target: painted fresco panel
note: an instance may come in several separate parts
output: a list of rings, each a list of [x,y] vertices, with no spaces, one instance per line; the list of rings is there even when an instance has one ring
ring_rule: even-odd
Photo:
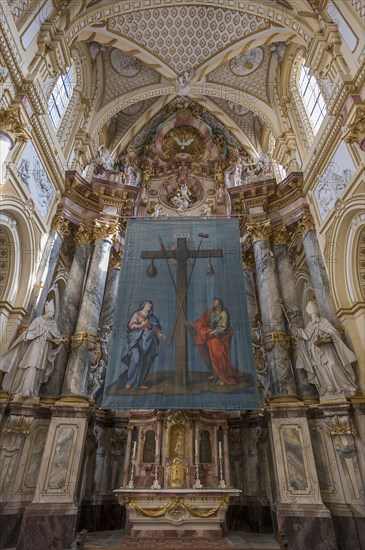
[[[238,220],[195,220],[173,221],[169,220],[129,221],[120,279],[103,403],[104,408],[178,408],[221,409],[255,409],[259,407],[245,294],[239,237]]]

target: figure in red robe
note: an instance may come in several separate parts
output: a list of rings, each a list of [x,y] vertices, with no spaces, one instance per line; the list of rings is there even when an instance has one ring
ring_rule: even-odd
[[[205,311],[204,314],[193,323],[188,321],[185,326],[195,329],[195,340],[203,360],[207,367],[210,373],[209,379],[213,381],[213,385],[223,385],[227,384],[232,385],[239,383],[241,378],[246,374],[238,370],[230,363],[230,349],[233,332],[229,322],[229,313],[224,307],[223,301],[219,298],[213,298],[213,307]]]

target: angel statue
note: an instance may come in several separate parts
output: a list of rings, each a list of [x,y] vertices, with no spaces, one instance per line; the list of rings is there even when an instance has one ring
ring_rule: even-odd
[[[191,196],[191,192],[188,188],[187,184],[182,184],[180,187],[180,192],[171,199],[171,201],[177,208],[179,215],[181,215],[188,209],[189,205],[192,201]]]
[[[97,166],[101,166],[104,170],[113,170],[114,166],[114,161],[108,148],[103,145],[101,145],[98,150],[98,154],[99,156],[95,158],[92,162]]]

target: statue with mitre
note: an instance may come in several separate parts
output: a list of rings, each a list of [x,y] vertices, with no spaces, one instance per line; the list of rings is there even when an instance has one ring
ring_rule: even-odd
[[[41,383],[47,382],[54,368],[54,363],[57,355],[64,340],[60,333],[54,318],[54,309],[53,302],[47,302],[45,308],[45,313],[33,320],[27,330],[18,337],[10,348],[0,359],[0,368],[5,374],[2,385],[3,389],[9,392],[9,394],[25,398],[33,398],[38,396]]]
[[[305,311],[311,316],[311,320],[304,329],[291,327],[297,339],[298,354],[296,367],[304,369],[307,373],[309,382],[315,385],[320,396],[329,398],[342,395],[349,397],[353,396],[357,390],[357,386],[355,382],[355,374],[351,365],[357,359],[354,353],[345,345],[334,326],[325,318],[320,317],[317,305],[313,302],[309,302]]]

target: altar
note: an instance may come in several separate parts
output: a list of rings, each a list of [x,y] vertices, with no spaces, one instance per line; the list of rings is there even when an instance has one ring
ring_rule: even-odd
[[[169,537],[173,538],[186,537],[221,538],[226,530],[225,522],[227,510],[231,499],[239,496],[240,490],[230,487],[227,430],[227,424],[221,413],[219,420],[214,412],[180,411],[139,411],[131,412],[130,427],[126,443],[126,456],[122,487],[113,491],[120,505],[126,508],[126,529],[130,531],[131,536],[144,538]]]
[[[136,489],[132,490],[126,489],[118,489],[114,491],[120,504],[126,507],[127,521],[126,527],[130,529],[130,535],[143,538],[168,537],[190,537],[221,538],[225,532],[225,518],[230,498],[239,495],[240,491],[236,489],[216,489],[211,488],[198,490],[190,489],[162,489],[158,490]]]

